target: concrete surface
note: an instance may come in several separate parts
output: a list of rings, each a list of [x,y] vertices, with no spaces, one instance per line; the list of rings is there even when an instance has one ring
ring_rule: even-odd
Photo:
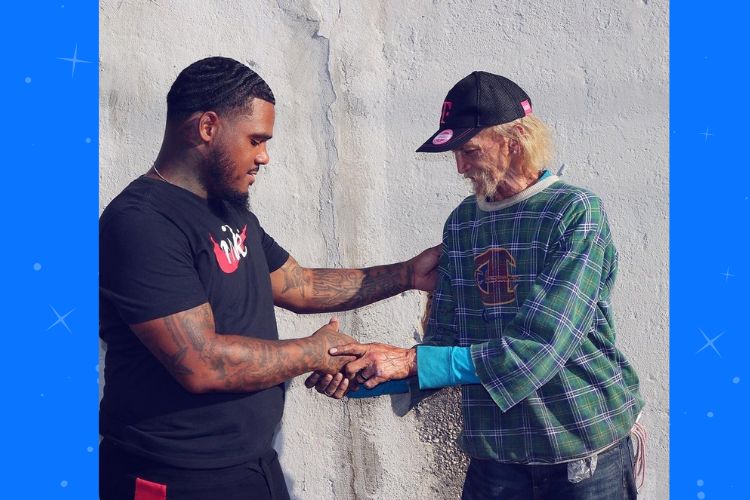
[[[450,156],[416,154],[413,150],[436,129],[442,98],[456,81],[477,68],[503,74],[518,82],[531,95],[536,113],[553,126],[559,150],[552,170],[566,163],[565,180],[591,188],[604,199],[621,257],[619,282],[615,297],[618,343],[638,369],[647,406],[643,420],[649,432],[647,478],[640,498],[668,498],[668,59],[668,5],[665,1],[637,0],[594,2],[558,0],[361,2],[335,0],[303,1],[107,1],[100,3],[100,197],[102,209],[132,179],[148,170],[155,157],[163,132],[166,93],[180,69],[204,56],[225,55],[247,63],[267,80],[277,97],[277,127],[270,147],[271,163],[251,191],[251,206],[267,230],[303,264],[310,266],[365,266],[407,259],[424,248],[439,242],[444,219],[470,189],[457,175]],[[334,402],[304,389],[301,377],[291,382],[283,425],[277,443],[293,497],[307,499],[458,498],[466,460],[453,444],[460,418],[454,389],[401,418],[394,413],[398,400]],[[424,298],[414,291],[342,316],[342,328],[363,341],[383,341],[407,347],[418,339]],[[322,315],[301,317],[279,310],[280,335],[284,338],[308,335],[329,318]]]

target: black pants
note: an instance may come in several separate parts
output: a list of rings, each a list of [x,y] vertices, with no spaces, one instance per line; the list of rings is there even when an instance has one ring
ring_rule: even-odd
[[[471,459],[461,500],[526,500],[543,499],[566,500],[636,500],[637,492],[633,472],[633,451],[631,438],[628,436],[612,447],[600,453],[597,457],[597,465],[592,476],[574,483],[569,480],[568,463],[544,465],[527,465],[503,463],[492,460]]]
[[[217,469],[198,470],[177,468],[154,462],[125,452],[116,445],[105,439],[101,443],[99,449],[99,495],[102,500],[288,500],[289,496],[277,455],[273,450],[261,458],[240,465]]]

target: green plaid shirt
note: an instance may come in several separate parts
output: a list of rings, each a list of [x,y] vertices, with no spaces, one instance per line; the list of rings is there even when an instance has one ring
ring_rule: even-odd
[[[617,255],[600,199],[588,191],[564,183],[550,175],[511,199],[490,203],[478,201],[474,195],[467,198],[452,212],[444,227],[440,275],[425,335],[425,344],[469,346],[481,385],[462,385],[464,425],[460,443],[469,456],[516,463],[557,463],[586,456],[627,436],[644,403],[639,393],[637,374],[616,346],[610,298],[617,268]]]

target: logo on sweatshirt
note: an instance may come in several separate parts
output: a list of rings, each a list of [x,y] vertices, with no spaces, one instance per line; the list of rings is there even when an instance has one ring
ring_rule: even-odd
[[[481,298],[485,305],[498,305],[513,302],[516,298],[516,281],[518,277],[512,273],[516,266],[516,262],[510,252],[502,248],[494,248],[486,251],[475,258],[475,271],[474,275],[476,284],[480,292]]]
[[[245,225],[240,232],[227,225],[222,225],[220,230],[224,233],[218,243],[210,232],[209,237],[213,245],[213,252],[220,269],[225,273],[230,274],[236,271],[242,258],[246,257],[248,252],[245,243],[247,226]]]

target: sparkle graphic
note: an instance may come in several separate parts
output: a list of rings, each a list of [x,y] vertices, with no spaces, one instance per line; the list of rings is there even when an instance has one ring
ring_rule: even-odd
[[[91,63],[91,61],[82,60],[77,58],[77,44],[76,44],[72,58],[66,58],[58,57],[57,59],[65,61],[71,62],[72,64],[71,78],[73,78],[75,70],[76,64],[79,63]]]
[[[34,264],[33,265],[33,269],[36,271],[40,271],[42,267],[40,263],[36,263]]]
[[[731,274],[729,271],[729,267],[728,267],[726,272],[724,273],[719,273],[724,276],[725,276],[725,281],[729,281],[727,280],[731,277],[735,277],[735,275]]]
[[[732,383],[734,384],[738,384],[740,381],[740,377],[735,377],[732,379]]]
[[[709,129],[707,128],[705,132],[699,133],[699,135],[704,135],[704,142],[706,142],[707,141],[709,136],[713,136],[715,134],[709,133]]]
[[[68,485],[68,481],[66,480],[64,480],[60,482],[60,486],[63,488],[66,488]]]
[[[31,77],[27,77],[29,76],[25,77],[24,82],[28,84],[31,83]]]
[[[726,332],[722,332],[712,339],[709,339],[707,335],[700,329],[699,330],[706,341],[706,344],[701,347],[696,353],[696,354],[704,350],[705,348],[710,347],[721,357],[720,353],[714,344],[716,340],[722,336]]]
[[[93,451],[93,447],[90,446],[86,448],[86,450],[88,453],[92,453]]]
[[[72,333],[65,321],[65,318],[69,316],[75,309],[69,311],[62,316],[50,305],[52,310],[57,317],[57,320],[53,324],[49,326],[47,330],[49,330],[58,324],[62,324],[68,332]]]

